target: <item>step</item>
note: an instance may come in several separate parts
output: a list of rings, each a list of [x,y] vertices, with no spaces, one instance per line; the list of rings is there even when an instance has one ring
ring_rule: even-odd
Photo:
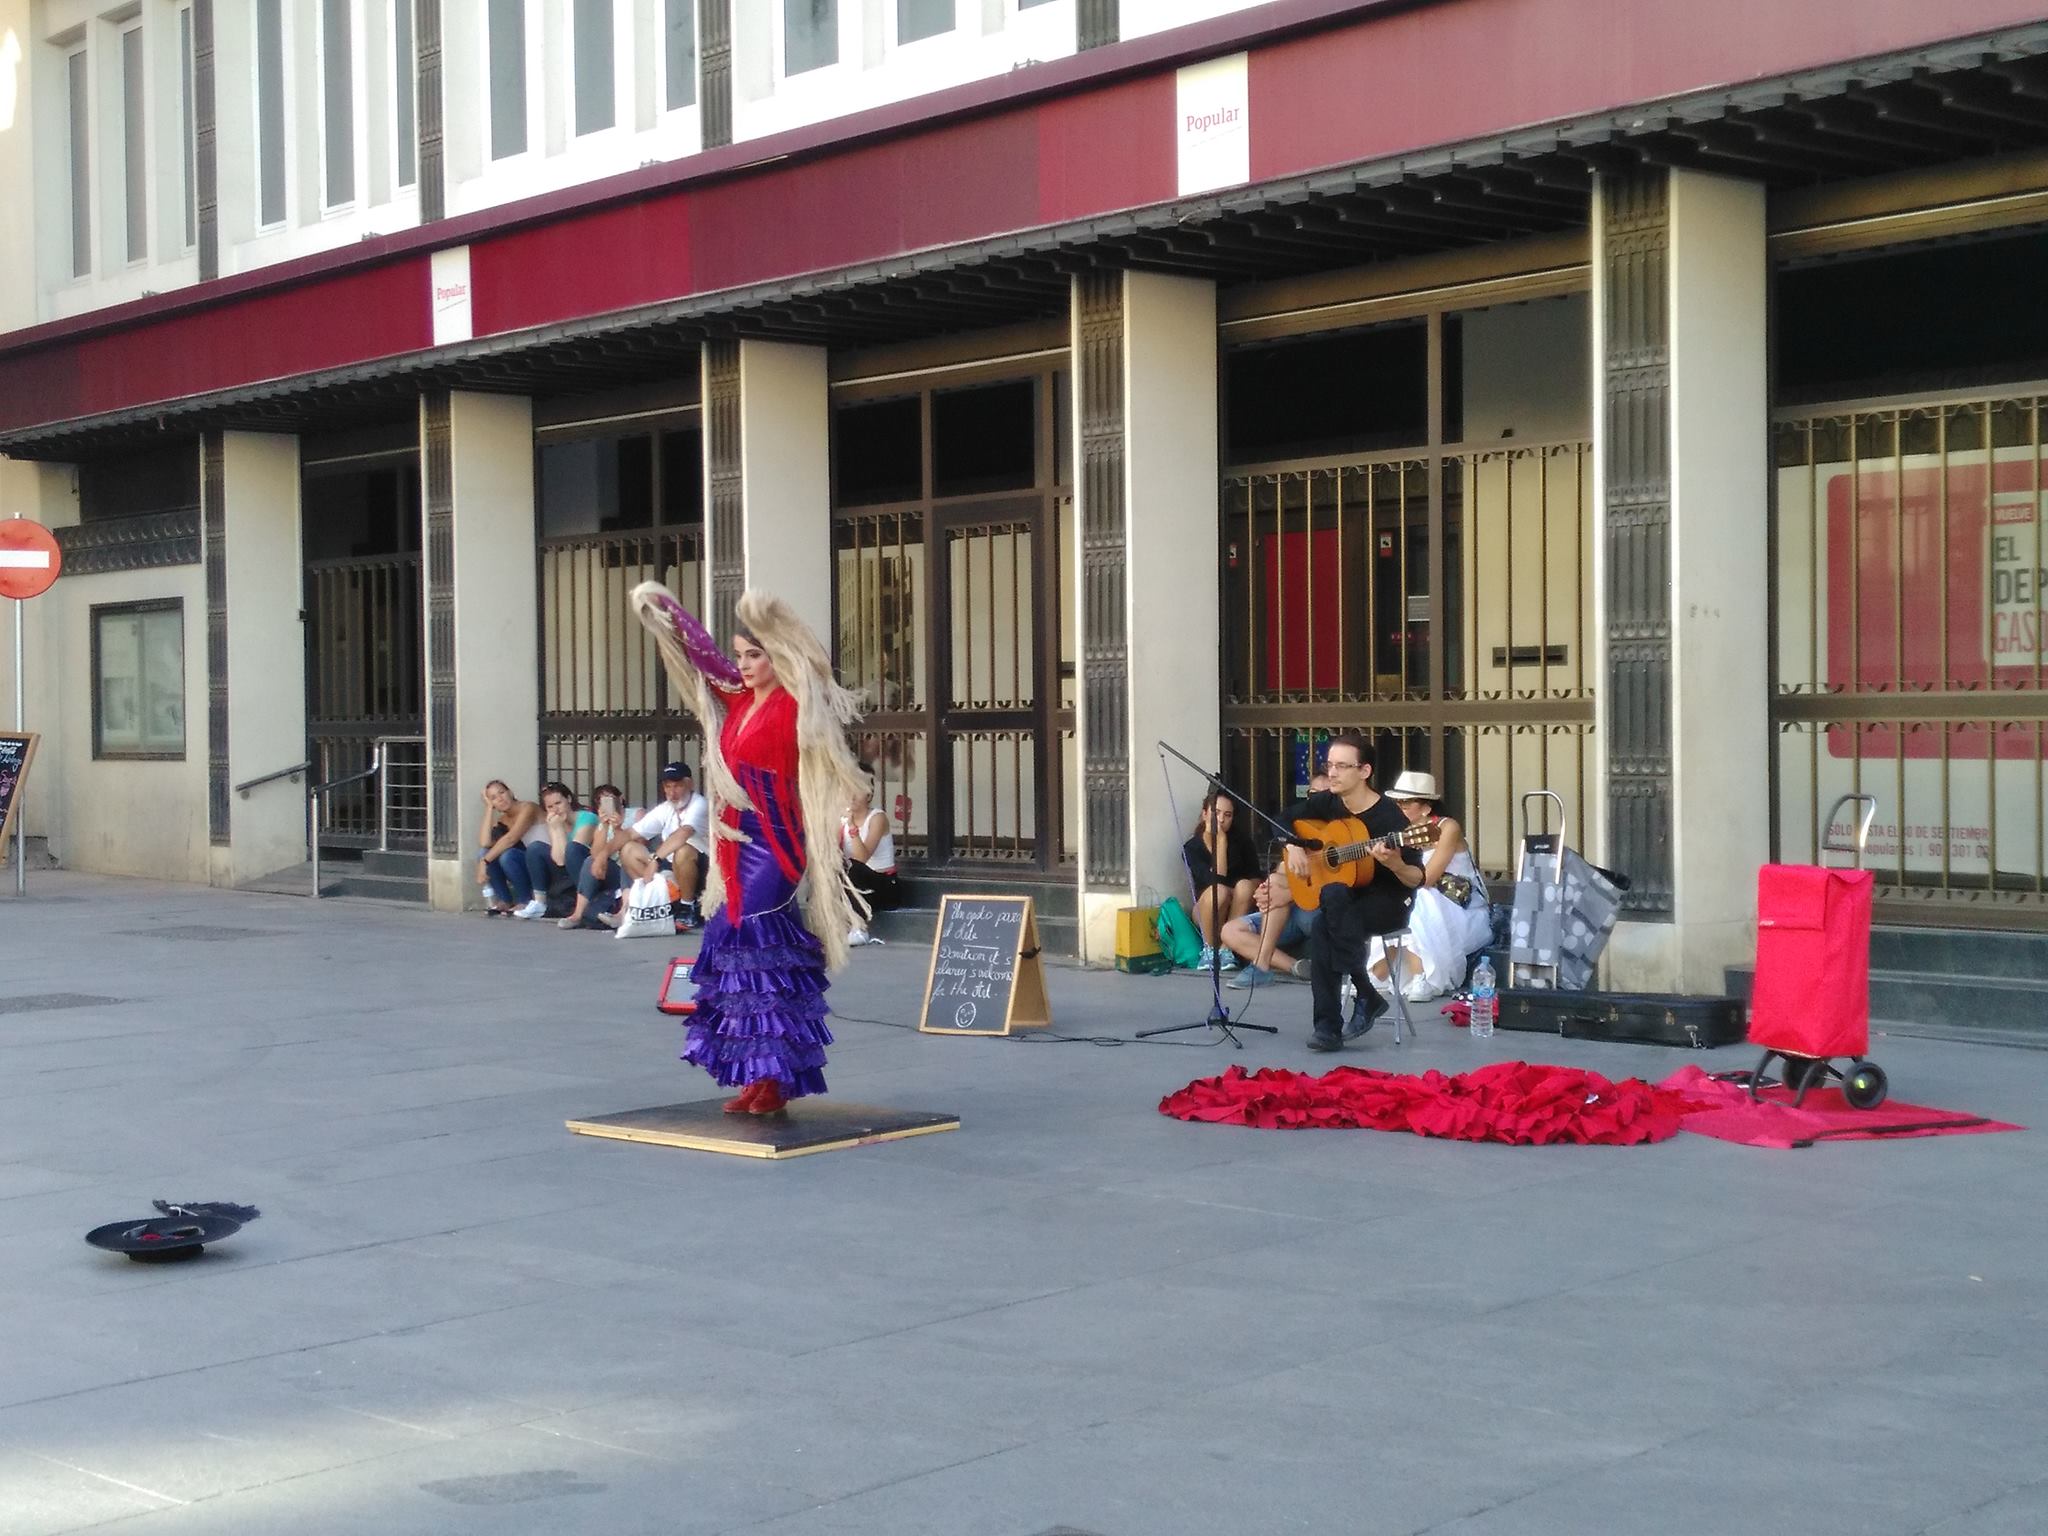
[[[323,858],[321,865],[322,896],[346,896],[412,904],[425,904],[429,898],[423,855],[417,874],[379,874],[354,860]],[[240,884],[236,888],[244,892],[312,897],[312,862],[306,861]]]
[[[870,933],[888,943],[930,949],[937,927],[937,908],[916,906],[875,914],[869,925]],[[1070,960],[1077,958],[1079,951],[1079,923],[1074,917],[1046,916],[1041,909],[1036,916],[1041,946],[1048,958]],[[989,894],[1028,894],[1019,892]]]
[[[1888,925],[1872,929],[1872,961],[1891,971],[1924,973],[1966,978],[1978,977],[2024,979],[2048,977],[2048,933],[2016,932]]]
[[[1954,976],[1885,968],[1870,971],[1870,1017],[1898,1033],[1930,1033],[1958,1037],[2048,1037],[2048,977]],[[1729,993],[1748,1001],[1753,987],[1754,967],[1731,967],[1725,972]]]
[[[427,875],[427,854],[422,850],[365,850],[360,853],[360,865],[362,872],[368,875],[424,880]],[[345,867],[344,861],[336,860],[337,865]]]
[[[1034,871],[1009,874],[1002,871],[906,868],[901,874],[908,907],[937,909],[940,896],[950,894],[986,896],[1009,895],[1031,895],[1040,919],[1076,919],[1079,911],[1078,885],[1075,876],[1046,877]]]

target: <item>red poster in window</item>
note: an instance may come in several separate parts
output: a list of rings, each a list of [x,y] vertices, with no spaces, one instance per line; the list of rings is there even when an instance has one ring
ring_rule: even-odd
[[[2041,489],[2048,475],[2029,458],[1988,464],[1979,460],[1950,464],[1945,479],[1937,466],[1837,471],[1827,480],[1827,682],[1841,692],[1911,696],[1929,691],[2014,689],[2039,687],[2044,667],[2042,602],[2048,535],[2040,520]],[[1912,758],[1985,759],[1991,733],[1979,725],[1905,731],[1903,756]],[[1893,756],[1900,750],[1895,727],[1875,726],[1829,730],[1829,750],[1837,758]],[[2033,732],[2001,732],[1997,751],[2000,759],[2035,756]]]
[[[1339,685],[1343,638],[1339,598],[1340,584],[1339,543],[1336,529],[1263,534],[1258,552],[1264,570],[1265,648],[1262,690],[1270,693],[1336,689]]]

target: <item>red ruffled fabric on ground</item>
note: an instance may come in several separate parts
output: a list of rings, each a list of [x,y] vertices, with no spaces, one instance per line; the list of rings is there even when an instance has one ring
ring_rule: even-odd
[[[1917,1138],[1938,1135],[2015,1131],[2024,1127],[1968,1114],[1889,1100],[1872,1111],[1849,1107],[1838,1086],[1810,1089],[1802,1105],[1793,1106],[1791,1092],[1781,1087],[1762,1089],[1758,1100],[1751,1100],[1745,1084],[1716,1080],[1696,1065],[1689,1065],[1657,1086],[1677,1094],[1698,1106],[1683,1119],[1683,1130],[1745,1145],[1782,1149],[1811,1146],[1819,1141]]]
[[[1235,1066],[1220,1077],[1198,1080],[1161,1100],[1161,1113],[1185,1120],[1275,1128],[1370,1128],[1452,1139],[1523,1145],[1574,1144],[1630,1145],[1669,1139],[1695,1103],[1684,1095],[1633,1078],[1615,1082],[1588,1071],[1507,1061],[1451,1077],[1434,1071],[1415,1076],[1342,1067],[1318,1076],[1268,1068],[1250,1074]]]

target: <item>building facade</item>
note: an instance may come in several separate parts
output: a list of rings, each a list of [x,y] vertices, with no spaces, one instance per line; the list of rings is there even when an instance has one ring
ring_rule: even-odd
[[[325,848],[424,851],[436,904],[464,904],[475,800],[485,780],[619,782],[637,799],[696,732],[633,623],[625,594],[656,576],[721,629],[746,585],[781,591],[832,641],[903,854],[931,872],[1073,887],[1084,955],[1102,958],[1115,908],[1180,884],[1177,849],[1202,787],[1158,750],[1170,743],[1272,805],[1306,781],[1319,739],[1348,728],[1444,780],[1489,869],[1509,868],[1535,791],[1561,797],[1572,840],[1633,881],[1609,970],[1615,985],[1709,988],[1750,949],[1755,866],[1812,857],[1836,794],[1874,792],[1882,911],[1895,920],[1995,927],[2048,925],[2041,426],[2048,343],[2028,282],[2048,248],[2048,26],[2015,0],[1796,7],[1751,0],[484,0],[0,0],[0,180],[29,214],[0,223],[0,509],[58,529],[67,573],[27,614],[29,723],[45,735],[28,824],[72,868],[241,885],[306,857],[305,777],[327,784],[313,834]]]

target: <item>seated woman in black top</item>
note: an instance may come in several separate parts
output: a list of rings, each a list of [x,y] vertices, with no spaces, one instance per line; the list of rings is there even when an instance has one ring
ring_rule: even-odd
[[[1209,969],[1223,922],[1244,917],[1251,910],[1261,872],[1249,828],[1237,824],[1237,806],[1230,796],[1211,789],[1205,798],[1196,831],[1183,846],[1183,854],[1195,892],[1195,916],[1204,946],[1197,967]],[[1235,969],[1239,961],[1226,952],[1220,968]]]

